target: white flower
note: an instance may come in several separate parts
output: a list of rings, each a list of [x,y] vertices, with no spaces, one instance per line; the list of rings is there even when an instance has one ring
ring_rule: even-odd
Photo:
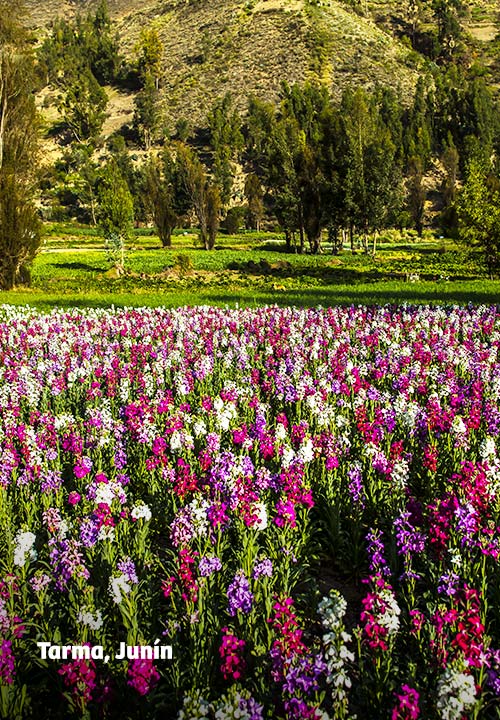
[[[143,503],[139,503],[133,507],[131,511],[131,515],[132,519],[137,520],[142,518],[146,521],[151,520],[152,514],[150,509],[147,505]]]
[[[451,431],[457,435],[467,435],[467,428],[461,416],[456,415],[454,419],[451,427]]]
[[[295,451],[290,447],[285,447],[284,450],[282,457],[282,467],[285,469],[289,468],[291,464],[295,458]]]
[[[77,619],[78,622],[89,627],[90,629],[95,631],[100,629],[103,624],[103,620],[101,612],[98,609],[95,614],[87,610],[80,610]]]
[[[321,618],[322,625],[327,629],[333,630],[339,627],[347,609],[347,604],[345,598],[336,590],[331,589],[328,597],[323,597],[318,605],[318,612]]]
[[[438,682],[437,690],[438,696],[436,706],[440,713],[441,720],[460,720],[464,712],[470,710],[475,705],[476,699],[476,693],[475,682],[473,676],[462,672],[463,667],[448,667],[442,674]]]
[[[179,712],[177,716],[177,720],[198,720],[206,717],[209,715],[210,705],[202,696],[200,691],[196,691],[191,695],[184,696],[183,707]]]
[[[198,437],[203,436],[207,434],[207,430],[206,423],[201,419],[197,419],[193,425],[193,430],[195,437]]]
[[[28,532],[18,531],[15,538],[16,545],[14,551],[14,565],[22,567],[26,564],[26,556],[29,555],[29,559],[34,560],[37,556],[36,550],[33,548],[36,538],[35,534]]]
[[[109,590],[113,600],[118,605],[122,600],[122,595],[128,595],[131,590],[131,586],[127,580],[125,575],[122,574],[118,577],[111,577],[109,583]]]
[[[264,530],[268,524],[268,516],[266,507],[265,503],[261,502],[256,502],[253,507],[253,513],[258,517],[257,521],[254,526],[255,527],[260,530]]]
[[[301,446],[298,452],[298,457],[305,463],[311,462],[314,458],[314,449],[312,441],[310,438],[307,438]]]
[[[111,506],[114,500],[117,499],[123,505],[126,501],[126,494],[121,484],[115,481],[110,481],[106,483],[102,482],[98,483],[95,490],[95,494],[94,501],[96,505],[104,504]]]
[[[386,627],[390,634],[398,631],[399,627],[399,616],[401,612],[396,600],[395,596],[392,591],[387,588],[383,588],[379,594],[386,607],[383,614],[378,617],[378,622],[381,626]]]
[[[115,538],[115,530],[114,526],[103,525],[99,530],[98,537],[98,541],[103,541],[107,540],[108,541],[113,542]]]
[[[277,441],[282,441],[287,437],[287,433],[286,429],[282,423],[278,423],[276,427],[275,433],[275,437]]]
[[[171,436],[170,441],[170,447],[172,451],[173,453],[182,449],[182,439],[180,434],[179,431],[175,430],[174,431]]]
[[[496,458],[496,447],[494,438],[487,436],[481,443],[479,451],[480,455],[483,460]]]
[[[208,533],[209,523],[207,515],[207,512],[210,507],[210,503],[205,499],[196,496],[189,504],[187,507],[195,536],[202,537]]]

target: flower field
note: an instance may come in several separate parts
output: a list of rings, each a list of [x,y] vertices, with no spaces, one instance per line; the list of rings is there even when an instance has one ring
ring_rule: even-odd
[[[500,313],[494,308],[428,307],[224,310],[218,308],[60,311],[44,315],[28,308],[2,307],[0,317],[0,718],[112,718],[320,720],[354,718],[402,720],[500,718],[500,459],[497,452],[500,429]]]

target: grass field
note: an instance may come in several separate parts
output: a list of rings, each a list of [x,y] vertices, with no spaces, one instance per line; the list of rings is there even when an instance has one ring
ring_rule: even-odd
[[[59,306],[72,307],[219,305],[255,306],[265,304],[313,306],[401,303],[496,304],[500,291],[500,280],[489,280],[478,255],[456,245],[452,241],[427,237],[422,240],[409,236],[398,241],[383,235],[375,258],[359,251],[354,254],[346,247],[337,257],[328,252],[318,256],[285,253],[283,237],[276,233],[245,233],[238,235],[220,235],[214,252],[206,252],[198,247],[196,232],[180,230],[174,235],[172,249],[162,249],[158,239],[149,229],[139,229],[127,248],[125,275],[117,277],[104,250],[104,242],[95,229],[76,225],[51,225],[46,227],[42,249],[33,266],[31,287],[2,293],[0,299],[4,304],[28,304],[43,309]]]

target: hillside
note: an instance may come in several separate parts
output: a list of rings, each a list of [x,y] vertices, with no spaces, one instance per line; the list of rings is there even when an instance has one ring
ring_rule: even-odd
[[[369,88],[380,82],[398,88],[404,100],[410,96],[418,76],[426,67],[427,60],[412,50],[402,36],[409,28],[408,3],[404,0],[362,2],[363,13],[356,11],[344,3],[328,0],[311,3],[306,0],[222,0],[187,2],[172,0],[110,0],[109,7],[124,52],[130,57],[143,27],[155,27],[164,45],[164,74],[162,82],[162,98],[167,126],[172,126],[178,118],[186,118],[194,125],[202,124],[215,98],[230,90],[240,109],[245,108],[247,95],[251,92],[264,99],[276,100],[283,79],[291,83],[319,78],[338,97],[347,84],[361,84]],[[499,32],[499,13],[494,0],[470,2],[465,20],[471,62],[480,59],[491,71],[490,83],[498,87],[500,75],[500,43],[495,40]],[[42,3],[37,0],[26,0],[29,23],[43,36],[47,27],[56,16],[70,18],[93,9],[97,2],[54,0]],[[109,119],[104,131],[112,131],[132,118],[133,95],[112,93],[108,110]],[[419,22],[424,29],[429,21],[424,12]]]
[[[242,109],[250,92],[269,100],[277,99],[281,81],[285,79],[290,83],[318,77],[338,96],[347,83],[359,82],[369,86],[379,83],[399,86],[405,98],[410,95],[417,79],[419,65],[412,52],[385,29],[377,26],[372,17],[359,16],[340,2],[329,2],[314,6],[302,0],[261,0],[254,1],[217,0],[197,3],[124,0],[110,0],[110,11],[119,33],[124,52],[131,55],[142,28],[152,25],[158,32],[164,45],[164,73],[162,88],[167,124],[183,116],[195,124],[202,123],[215,98],[230,90]],[[91,9],[92,3],[51,2],[44,4],[28,0],[27,5],[32,23],[42,31],[57,14],[67,17]],[[110,115],[120,113],[126,100],[122,96],[118,110],[110,104]]]

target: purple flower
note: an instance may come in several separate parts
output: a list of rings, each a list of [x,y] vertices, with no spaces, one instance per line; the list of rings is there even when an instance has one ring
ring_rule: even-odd
[[[488,653],[488,658],[487,663],[489,668],[487,675],[487,683],[497,697],[500,697],[500,650],[496,650],[490,649]]]
[[[56,470],[47,470],[40,476],[41,484],[41,489],[42,493],[47,493],[53,491],[57,491],[61,486],[63,482],[62,477],[60,472]]]
[[[355,463],[350,466],[347,473],[350,482],[348,488],[352,499],[355,504],[359,504],[361,508],[365,508],[365,496],[362,479],[362,472],[359,463]]]
[[[296,665],[288,667],[285,674],[285,680],[282,688],[292,695],[298,692],[308,695],[319,690],[319,685],[318,681],[320,676],[328,671],[328,667],[321,655],[315,655],[311,657],[305,657],[299,658]]]
[[[126,453],[122,447],[118,446],[115,451],[114,458],[115,469],[119,470],[125,468],[127,464],[127,457]]]
[[[369,558],[369,568],[371,573],[389,576],[391,573],[390,569],[387,564],[384,555],[384,545],[381,539],[382,534],[380,530],[374,529],[367,534],[366,538],[368,542],[368,546],[367,550]]]
[[[100,524],[95,515],[92,515],[91,517],[83,519],[80,528],[80,542],[85,547],[91,547],[95,545],[98,539],[99,534]]]
[[[65,591],[71,578],[76,576],[88,579],[90,574],[84,564],[82,555],[79,548],[79,543],[72,539],[59,539],[51,538],[49,541],[50,552],[49,556],[50,562],[54,572],[55,581],[55,585],[58,590]]]
[[[245,697],[240,697],[239,706],[239,710],[242,711],[244,717],[248,718],[248,720],[263,720],[263,706],[257,703],[253,697],[243,698]]]
[[[444,594],[450,597],[454,596],[457,592],[458,588],[458,584],[460,579],[458,575],[452,572],[444,574],[439,578],[439,583],[437,589],[439,594]]]
[[[205,556],[200,559],[198,568],[200,576],[207,577],[216,572],[220,571],[222,568],[222,563],[220,559],[216,556],[210,557]]]
[[[236,574],[233,581],[228,588],[227,594],[228,600],[228,612],[233,617],[236,615],[238,610],[239,610],[246,614],[250,612],[253,600],[253,595],[250,590],[249,582],[242,570],[239,570]]]
[[[409,521],[411,516],[410,512],[402,512],[399,517],[395,519],[394,524],[396,531],[396,541],[399,555],[407,555],[424,552],[425,547],[425,535],[414,528]]]
[[[457,528],[457,532],[462,535],[461,542],[462,547],[473,547],[474,544],[472,535],[473,536],[477,530],[477,512],[471,504],[464,506],[458,506],[455,512],[456,516],[458,519]]]
[[[134,562],[128,556],[125,560],[118,562],[117,566],[118,570],[122,573],[131,584],[138,584],[138,579]]]
[[[271,577],[273,573],[273,567],[272,562],[268,557],[260,561],[255,562],[253,570],[253,578],[257,579],[262,576]]]

